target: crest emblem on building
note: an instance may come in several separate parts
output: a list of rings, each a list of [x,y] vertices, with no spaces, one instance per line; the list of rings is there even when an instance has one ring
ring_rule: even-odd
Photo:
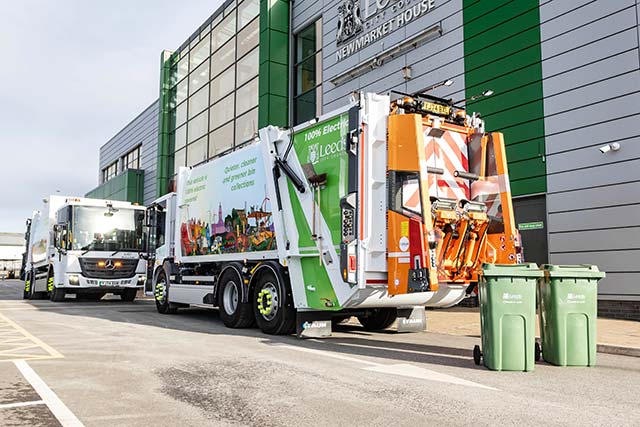
[[[337,41],[338,44],[343,42],[351,38],[362,31],[363,27],[363,23],[361,17],[360,0],[345,0],[342,6],[338,7]]]

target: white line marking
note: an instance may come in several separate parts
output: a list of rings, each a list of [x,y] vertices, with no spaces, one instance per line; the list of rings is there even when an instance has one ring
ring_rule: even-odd
[[[54,358],[63,358],[62,354],[57,351],[48,345],[38,338],[34,336],[4,315],[0,314],[0,321],[3,321],[17,330],[21,333],[26,337],[49,353],[50,356]]]
[[[287,345],[283,345],[279,347],[284,347],[288,349],[296,350],[297,351],[310,353],[322,356],[326,356],[331,357],[337,359],[349,361],[354,362],[360,364],[368,364],[374,366],[382,366],[378,363],[369,361],[341,355],[325,351],[293,346]]]
[[[495,388],[465,380],[452,376],[409,364],[404,364],[386,365],[357,358],[342,355],[323,350],[318,350],[288,345],[279,346],[289,349],[314,354],[321,356],[353,362],[360,365],[364,364],[371,365],[366,367],[360,367],[365,370],[408,377],[434,381],[479,388],[490,390],[497,390]]]
[[[459,385],[486,389],[491,390],[496,390],[495,388],[486,386],[445,374],[408,364],[398,364],[394,365],[382,365],[364,368],[365,370],[408,377],[427,380]]]
[[[25,360],[16,360],[14,363],[18,369],[39,395],[63,427],[84,427],[84,425],[69,409],[47,385],[29,365]]]
[[[36,405],[45,404],[44,400],[39,400],[37,401],[21,402],[17,403],[5,404],[0,405],[0,410],[5,409],[22,407]]]

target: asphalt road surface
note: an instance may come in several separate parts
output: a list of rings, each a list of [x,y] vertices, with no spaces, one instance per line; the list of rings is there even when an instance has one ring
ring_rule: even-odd
[[[558,368],[538,362],[534,373],[492,372],[474,365],[470,351],[479,338],[441,335],[433,332],[408,334],[369,333],[352,324],[338,329],[330,339],[301,341],[293,337],[266,336],[256,329],[232,330],[223,327],[216,310],[185,309],[174,315],[158,315],[151,300],[122,303],[118,298],[96,302],[70,300],[60,303],[21,300],[22,284],[16,281],[0,282],[0,426],[300,426],[555,425],[640,426],[640,358],[599,354],[597,368]]]

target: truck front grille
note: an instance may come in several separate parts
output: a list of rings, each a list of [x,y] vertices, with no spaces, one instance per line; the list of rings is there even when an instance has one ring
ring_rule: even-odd
[[[138,259],[110,259],[112,260],[96,258],[80,258],[80,266],[84,277],[100,279],[120,279],[134,277],[138,263]]]

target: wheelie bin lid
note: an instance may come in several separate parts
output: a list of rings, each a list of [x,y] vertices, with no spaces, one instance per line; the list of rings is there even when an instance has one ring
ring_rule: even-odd
[[[605,277],[605,272],[601,272],[596,265],[585,264],[575,265],[558,265],[544,264],[541,268],[544,272],[547,275],[551,278],[589,278],[600,279]]]
[[[489,277],[531,277],[535,278],[544,276],[544,272],[538,268],[538,266],[534,263],[512,264],[494,264],[484,263],[482,266],[482,275]]]

